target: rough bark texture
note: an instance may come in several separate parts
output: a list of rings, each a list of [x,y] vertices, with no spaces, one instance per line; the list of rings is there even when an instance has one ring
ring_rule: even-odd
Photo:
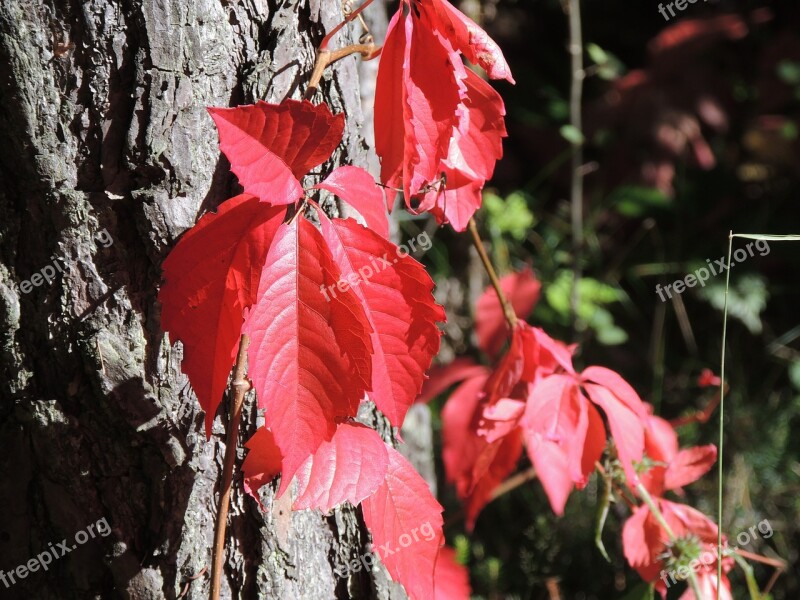
[[[8,573],[66,537],[72,545],[76,534],[105,517],[112,533],[93,539],[7,588],[0,580],[0,598],[207,598],[208,574],[196,578],[210,563],[217,488],[224,451],[224,419],[217,419],[212,440],[204,440],[202,415],[180,367],[181,349],[160,332],[157,294],[161,263],[179,235],[201,214],[236,192],[227,164],[218,152],[216,133],[204,107],[300,96],[312,66],[315,43],[343,16],[340,2],[315,0],[4,0],[0,4],[0,283],[0,368],[2,372],[0,522],[0,569]],[[363,553],[366,537],[355,509],[343,508],[327,519],[313,512],[290,513],[287,506],[271,505],[272,489],[265,492],[266,515],[244,496],[235,478],[222,597],[308,599],[405,597],[382,573],[338,578],[333,569]],[[345,138],[331,163],[368,164],[368,150],[360,131],[362,116],[355,56],[329,70],[320,92],[334,110],[348,113]],[[248,400],[242,440],[252,433],[257,421],[252,398]],[[355,26],[340,42],[361,33]]]

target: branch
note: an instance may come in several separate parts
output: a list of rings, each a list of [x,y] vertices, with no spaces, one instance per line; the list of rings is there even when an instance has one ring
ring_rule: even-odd
[[[230,410],[230,416],[227,431],[223,471],[223,477],[218,506],[214,540],[210,600],[219,600],[227,523],[234,466],[236,455],[238,436],[244,397],[251,387],[250,383],[245,377],[245,369],[247,350],[250,341],[248,335],[242,335],[240,341],[231,387],[233,391],[233,400]]]
[[[570,200],[574,266],[573,267],[573,284],[570,302],[573,317],[577,317],[579,298],[578,286],[582,274],[581,265],[583,245],[583,174],[582,170],[583,156],[582,143],[583,145],[582,117],[581,110],[583,83],[585,76],[583,61],[583,47],[581,25],[580,0],[569,0],[568,8],[569,24],[569,51],[571,58],[570,123],[573,129],[581,134],[580,138],[572,139],[571,182]]]
[[[317,90],[325,69],[331,64],[345,57],[355,53],[360,53],[363,60],[369,60],[377,57],[380,53],[381,48],[376,47],[374,43],[371,42],[362,44],[354,44],[332,51],[320,48],[312,75],[303,98],[309,100],[313,97]]]
[[[381,48],[375,46],[368,31],[362,38],[366,43],[353,44],[333,51],[328,50],[328,45],[333,36],[341,30],[344,26],[360,16],[361,12],[371,4],[374,0],[367,0],[351,13],[325,36],[319,46],[317,58],[308,87],[304,95],[304,99],[309,100],[313,97],[317,90],[325,69],[331,64],[345,57],[355,53],[361,54],[363,60],[370,60],[375,58],[380,54]]]
[[[484,267],[496,292],[502,307],[505,318],[510,328],[516,326],[517,318],[512,306],[506,297],[501,287],[498,277],[486,252],[479,234],[477,228],[474,218],[470,218],[468,227],[472,238],[472,241],[480,257]]]

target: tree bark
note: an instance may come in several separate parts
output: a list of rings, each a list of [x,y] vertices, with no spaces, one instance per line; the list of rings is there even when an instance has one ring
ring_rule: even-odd
[[[213,522],[223,456],[224,417],[217,417],[212,440],[205,440],[202,414],[180,366],[182,349],[161,332],[157,299],[161,263],[178,237],[202,214],[236,193],[235,182],[218,150],[216,132],[204,107],[301,96],[313,64],[315,44],[343,17],[340,3],[316,0],[3,0],[0,4],[0,316],[0,368],[2,372],[0,522],[0,569],[7,573],[103,518],[112,526],[110,535],[98,536],[8,586],[0,580],[0,597],[44,600],[80,598],[207,598]],[[234,481],[222,597],[308,599],[405,597],[381,572],[340,577],[333,570],[364,552],[367,539],[356,509],[346,506],[327,518],[310,511],[291,513],[287,501],[272,503],[273,487],[264,492],[266,513],[244,496],[238,474]],[[318,97],[348,116],[344,140],[326,168],[345,163],[367,166],[369,152],[361,132],[362,115],[356,57],[349,57],[328,70]],[[257,417],[252,396],[247,401],[240,443],[254,431]],[[335,43],[350,42],[361,33],[355,25]]]

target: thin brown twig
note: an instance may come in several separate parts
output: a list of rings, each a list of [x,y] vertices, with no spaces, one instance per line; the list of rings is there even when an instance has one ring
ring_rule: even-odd
[[[363,4],[353,11],[346,15],[346,18],[330,31],[323,39],[319,46],[320,51],[327,50],[327,46],[333,36],[341,30],[344,26],[352,21],[362,13],[374,0],[366,0]],[[364,25],[366,27],[365,22]]]
[[[757,562],[771,566],[782,572],[787,569],[787,564],[785,560],[770,558],[738,548],[732,550],[744,558]]]
[[[328,45],[333,36],[345,26],[356,18],[360,18],[365,30],[369,33],[361,14],[374,0],[366,0],[363,4],[353,11],[346,15],[345,19],[336,26],[324,37],[319,46],[315,65],[308,86],[304,95],[304,99],[309,100],[313,97],[317,90],[322,77],[326,68],[333,63],[345,57],[355,53],[361,54],[363,60],[370,60],[377,57],[380,53],[381,48],[377,47],[373,42],[370,35],[363,43],[349,45],[334,51],[328,50]]]
[[[369,60],[377,57],[380,53],[380,48],[376,47],[373,42],[354,44],[332,51],[320,48],[312,75],[303,98],[309,100],[313,97],[317,90],[322,77],[326,68],[331,64],[345,57],[355,53],[360,53],[363,60]]]
[[[208,567],[204,566],[200,572],[195,575],[188,578],[181,593],[177,598],[179,600],[187,595],[190,588],[192,582],[195,581],[207,573]]]
[[[509,327],[513,328],[517,322],[517,318],[513,308],[504,293],[497,275],[480,238],[474,218],[470,218],[468,228],[472,237],[472,241],[480,257],[484,267],[496,292],[502,307],[503,312]]]
[[[528,470],[522,471],[507,479],[493,490],[489,498],[489,503],[517,488],[536,477],[535,468],[531,467]]]
[[[245,394],[250,390],[250,382],[245,378],[247,350],[250,340],[244,333],[241,337],[231,385],[233,396],[226,438],[226,446],[223,467],[223,476],[218,505],[213,550],[210,600],[219,600],[227,523],[233,475],[233,469],[236,457],[237,443],[243,403]]]

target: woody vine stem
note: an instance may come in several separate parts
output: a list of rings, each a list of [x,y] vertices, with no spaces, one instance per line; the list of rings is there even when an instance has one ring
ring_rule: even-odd
[[[251,388],[251,384],[246,378],[246,367],[247,349],[250,341],[247,335],[241,335],[234,371],[233,380],[231,384],[232,396],[229,421],[227,429],[226,444],[223,467],[223,476],[219,499],[215,529],[212,563],[210,599],[215,600],[219,599],[227,523],[227,517],[230,504],[230,497],[237,446],[244,396]]]

